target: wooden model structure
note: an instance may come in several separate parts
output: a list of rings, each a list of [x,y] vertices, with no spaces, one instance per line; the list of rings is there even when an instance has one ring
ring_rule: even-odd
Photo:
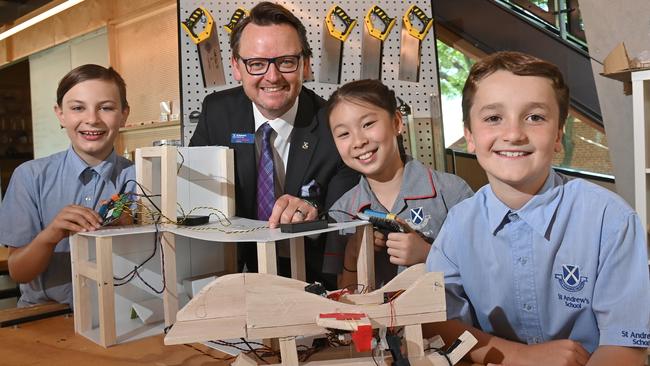
[[[365,315],[373,328],[386,328],[403,326],[409,362],[413,365],[445,365],[457,363],[476,343],[476,339],[467,332],[460,337],[461,343],[447,355],[448,359],[434,351],[426,351],[423,344],[421,324],[442,321],[447,318],[442,273],[425,273],[424,264],[418,264],[407,269],[382,288],[367,294],[344,295],[337,301],[305,291],[306,282],[267,274],[249,273],[228,275],[219,278],[208,285],[177,314],[176,322],[165,338],[165,344],[176,344],[235,338],[278,338],[280,346],[282,365],[299,365],[295,337],[324,334],[328,332],[326,327],[350,330],[360,326],[349,320],[337,321],[319,319],[320,315],[333,313]],[[336,360],[306,362],[305,365],[333,364],[360,365],[374,365],[372,357],[357,357]],[[388,302],[384,302],[384,294],[403,290],[403,292]],[[256,364],[248,357],[241,355],[237,364]]]
[[[205,242],[209,245],[216,243],[233,243],[226,246],[225,257],[234,257],[236,243],[257,242],[259,271],[271,274],[277,273],[276,260],[276,241],[289,240],[292,277],[305,280],[304,236],[356,227],[362,237],[362,244],[358,262],[359,282],[365,285],[374,284],[373,234],[371,226],[366,222],[358,221],[348,223],[330,224],[327,229],[301,233],[281,233],[279,229],[266,228],[245,233],[233,234],[216,231],[199,231],[171,224],[110,228],[89,232],[79,233],[71,237],[72,274],[73,278],[75,332],[105,347],[144,336],[162,333],[163,328],[174,323],[180,304],[179,281],[193,274],[213,272],[218,269],[206,259],[189,256],[185,242],[189,239]],[[179,170],[177,160],[178,152],[176,147],[168,146],[136,149],[136,168],[137,182],[150,193],[160,192],[160,210],[165,217],[176,218],[177,194],[182,195],[183,189],[177,189],[177,174],[190,167],[189,177],[219,176],[219,180],[213,185],[204,181],[193,191],[210,186],[222,199],[209,204],[218,208],[228,216],[235,227],[250,220],[234,217],[234,177],[232,151],[223,151],[217,160],[213,159],[204,164],[187,164],[193,157],[187,152],[184,168]],[[149,255],[155,233],[159,234],[164,259],[159,255],[154,258],[143,268],[142,275],[157,283],[165,282],[161,295],[155,294],[140,284],[138,288],[131,284],[117,289],[114,284],[117,265],[128,263],[128,271]],[[132,303],[145,300],[160,297],[163,304],[164,324],[145,324],[121,315],[128,314]],[[220,173],[207,173],[196,170],[210,163],[224,170]],[[225,271],[233,271],[228,261],[224,261]],[[202,156],[208,161],[208,154],[192,154]]]

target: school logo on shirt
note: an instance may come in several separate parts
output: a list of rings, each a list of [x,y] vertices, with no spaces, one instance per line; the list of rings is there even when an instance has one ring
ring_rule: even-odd
[[[431,230],[426,230],[430,219],[431,219],[431,215],[426,215],[422,207],[417,207],[419,208],[414,208],[410,210],[410,218],[406,220],[407,224],[413,229],[420,232],[426,236],[432,236]]]
[[[419,208],[414,208],[410,210],[410,214],[411,222],[416,225],[420,225],[424,219],[423,207],[417,207]]]
[[[553,276],[558,280],[561,287],[566,290],[570,292],[576,292],[582,290],[588,278],[584,276],[580,277],[580,269],[578,265],[572,265],[564,264],[562,267],[562,273],[557,273]]]

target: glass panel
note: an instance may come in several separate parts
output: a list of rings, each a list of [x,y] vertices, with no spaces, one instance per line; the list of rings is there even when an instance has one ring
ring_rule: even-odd
[[[578,171],[588,173],[596,173],[614,176],[612,165],[609,154],[609,151],[605,134],[591,124],[583,121],[576,117],[570,115],[565,123],[565,133],[562,142],[562,151],[556,154],[552,163],[555,166],[572,169]],[[467,152],[466,142],[464,137],[452,144],[451,149],[456,151]]]
[[[437,46],[440,86],[442,98],[441,103],[442,107],[445,147],[448,147],[463,136],[462,108],[461,105],[462,89],[470,69],[474,61],[459,51],[438,40]]]
[[[549,8],[551,8],[553,6],[549,7],[549,1],[549,0],[528,0],[532,3],[542,9],[546,11],[549,11]],[[554,0],[551,0],[552,1]]]
[[[569,115],[565,124],[565,134],[562,143],[562,152],[557,153],[552,163],[557,166],[583,171],[609,175],[614,175],[605,134],[591,124],[581,120],[574,116]]]

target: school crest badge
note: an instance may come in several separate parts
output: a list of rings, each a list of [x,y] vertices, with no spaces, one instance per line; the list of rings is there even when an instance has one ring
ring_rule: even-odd
[[[419,208],[414,208],[410,210],[410,214],[411,222],[416,225],[420,225],[424,219],[423,208],[421,207],[417,207]]]
[[[558,281],[561,287],[566,290],[570,292],[576,292],[582,290],[588,278],[584,276],[580,276],[580,269],[578,265],[572,265],[564,264],[562,267],[562,273],[556,273],[554,276]]]

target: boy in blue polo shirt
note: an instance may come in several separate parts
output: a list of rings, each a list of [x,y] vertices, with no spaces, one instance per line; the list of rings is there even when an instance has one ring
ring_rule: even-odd
[[[439,333],[450,340],[468,328],[480,342],[469,355],[474,362],[516,365],[643,365],[650,332],[650,283],[647,259],[646,234],[635,211],[614,193],[581,179],[570,179],[551,170],[552,155],[561,149],[562,128],[568,112],[568,91],[558,67],[529,55],[513,52],[499,52],[480,61],[472,67],[463,91],[463,109],[468,150],[475,152],[479,163],[486,172],[489,184],[451,210],[427,258],[427,270],[445,272],[448,318],[457,320],[429,326],[425,333]]]
[[[114,142],[129,113],[124,81],[114,69],[88,64],[74,69],[61,79],[57,91],[57,102],[54,109],[62,128],[66,129],[72,145],[67,150],[49,156],[24,163],[14,171],[5,197],[0,207],[0,243],[9,247],[8,265],[11,278],[20,284],[21,296],[17,306],[24,306],[51,301],[72,305],[71,269],[68,236],[77,232],[91,231],[101,227],[102,220],[95,210],[99,208],[100,201],[108,199],[120,190],[127,181],[134,179],[135,172],[131,162],[115,153],[113,147]],[[125,188],[125,192],[132,192],[135,186],[132,182]]]

